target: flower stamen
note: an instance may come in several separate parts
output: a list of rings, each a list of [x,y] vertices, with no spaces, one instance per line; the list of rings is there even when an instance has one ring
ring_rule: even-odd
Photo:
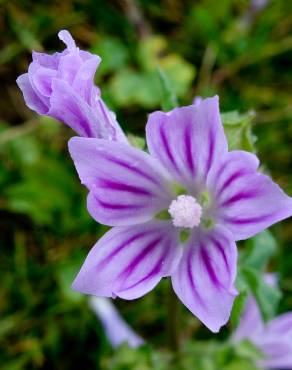
[[[172,218],[173,225],[177,227],[188,228],[193,228],[201,223],[202,208],[195,198],[189,195],[179,195],[176,199],[172,201],[168,209],[168,211]]]

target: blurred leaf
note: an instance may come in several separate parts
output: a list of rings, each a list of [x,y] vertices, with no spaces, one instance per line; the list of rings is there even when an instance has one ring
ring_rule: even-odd
[[[162,91],[162,101],[161,105],[163,110],[167,112],[173,109],[178,106],[178,102],[170,82],[164,72],[160,67],[158,67],[157,71],[161,83]]]
[[[179,97],[184,97],[191,85],[191,84],[195,77],[196,73],[195,67],[187,62],[180,56],[176,54],[170,54],[165,57],[161,59],[159,64],[161,68],[165,74],[168,78],[173,88],[175,94]]]
[[[240,263],[244,266],[248,266],[257,270],[263,271],[271,257],[273,257],[277,251],[277,243],[272,234],[269,230],[265,230],[254,237],[248,240],[246,243],[245,249],[241,256]]]
[[[142,137],[137,136],[132,134],[128,134],[127,137],[131,145],[140,149],[143,150],[145,149],[146,142],[144,138]]]
[[[98,69],[98,75],[102,75],[111,72],[119,70],[125,66],[128,60],[128,52],[126,48],[123,44],[119,39],[113,38],[106,36],[96,43],[91,49],[92,53],[93,53],[101,57],[102,59],[100,66]]]
[[[278,304],[281,297],[281,292],[277,287],[273,287],[266,283],[263,276],[260,271],[249,267],[245,267],[241,269],[241,271],[243,276],[245,280],[248,285],[250,290],[255,298],[260,309],[264,321],[267,321],[273,318],[275,315]]]
[[[252,133],[251,129],[251,125],[254,114],[251,112],[243,114],[240,114],[236,111],[232,111],[230,112],[222,113],[221,118],[224,126],[224,130],[227,137],[229,149],[230,150],[240,149],[252,152],[255,152],[255,148],[254,145],[255,141],[255,137]]]
[[[253,344],[249,341],[247,340],[243,340],[235,347],[236,353],[239,357],[248,359],[256,361],[264,357],[261,351]]]
[[[125,69],[117,73],[112,79],[110,85],[110,90],[113,97],[116,103],[122,106],[131,106],[136,104],[151,108],[159,105],[160,99],[161,94],[159,86],[159,82],[154,73],[144,74],[137,73],[133,70],[129,69]]]
[[[137,51],[137,58],[140,64],[142,70],[150,72],[156,69],[160,63],[162,58],[167,54],[167,39],[160,35],[153,35],[141,40],[138,46]]]
[[[236,287],[239,293],[234,302],[231,313],[231,318],[230,316],[231,323],[234,328],[238,326],[242,314],[247,300],[249,289],[248,291],[248,286],[243,278],[239,272],[236,279]]]

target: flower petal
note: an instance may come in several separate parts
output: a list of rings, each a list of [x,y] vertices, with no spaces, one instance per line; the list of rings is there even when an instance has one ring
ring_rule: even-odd
[[[259,366],[265,369],[284,369],[291,370],[292,366],[292,338],[284,337],[270,333],[265,332],[265,334],[259,340],[253,343],[261,350],[265,357],[263,360],[258,361]]]
[[[84,293],[100,296],[113,297],[118,296],[125,299],[135,299],[149,292],[160,281],[162,277],[170,275],[176,267],[182,253],[178,241],[178,236],[176,231],[168,222],[158,221],[141,225],[126,227],[117,227],[113,228],[102,237],[93,248],[88,255],[73,284],[73,289],[77,290]]]
[[[63,122],[72,128],[77,133],[81,136],[88,137],[96,137],[98,131],[95,117],[91,108],[72,88],[67,82],[57,79],[53,79],[52,86],[52,92],[50,100],[51,107],[49,113],[47,114]]]
[[[94,76],[97,68],[101,60],[101,58],[97,56],[92,56],[91,58],[82,63],[82,64],[75,75],[74,80],[72,86],[75,91],[89,104],[91,104],[92,91],[94,88]]]
[[[246,239],[254,235],[275,223],[292,215],[292,199],[285,194],[278,185],[273,182],[269,177],[260,173],[256,172],[258,161],[256,157],[250,153],[240,152],[231,152],[226,156],[226,160],[222,162],[221,168],[217,169],[218,175],[216,181],[215,170],[207,181],[209,188],[212,188],[212,183],[216,182],[215,188],[218,211],[218,215],[220,222],[225,224],[228,229],[232,231],[237,240]]]
[[[33,78],[34,84],[36,88],[43,96],[50,97],[50,96],[52,92],[52,79],[57,76],[57,71],[55,70],[43,67],[40,66],[35,72]]]
[[[148,147],[151,154],[159,160],[178,182],[182,183],[188,187],[192,187],[194,180],[200,181],[204,180],[211,167],[216,160],[224,155],[227,151],[227,144],[220,118],[219,110],[218,97],[214,97],[203,100],[199,105],[177,108],[168,113],[160,112],[155,112],[150,115],[146,128],[146,132]]]
[[[239,324],[234,333],[232,337],[234,342],[239,342],[245,339],[250,339],[252,340],[255,336],[259,336],[263,335],[264,325],[258,305],[253,297],[249,297]]]
[[[234,287],[235,273],[236,275],[237,250],[231,234],[221,226],[218,226],[207,234],[202,235],[194,234],[189,242],[179,265],[172,277],[173,286],[176,293],[180,299],[192,313],[196,316],[213,332],[218,332],[221,326],[225,324],[228,320],[234,299],[237,293]]]
[[[48,108],[46,104],[43,103],[43,102],[35,92],[30,82],[28,75],[28,73],[25,73],[18,77],[16,81],[18,85],[22,92],[25,101],[27,106],[39,114],[45,114],[48,112]]]
[[[100,320],[103,326],[106,335],[109,341],[113,348],[116,348],[125,343],[132,348],[136,348],[144,344],[144,340],[139,336],[134,331],[127,323],[120,314],[119,312],[110,299],[102,297],[91,296],[89,302],[91,307],[97,316]]]
[[[74,137],[69,142],[69,149],[82,182],[89,188],[90,192],[88,198],[88,209],[93,218],[106,225],[117,226],[131,225],[145,222],[150,220],[158,212],[168,207],[171,201],[171,194],[167,187],[165,179],[162,174],[163,170],[157,162],[147,154],[126,144],[116,142],[114,143],[106,140],[82,138]]]
[[[291,347],[292,345],[292,312],[288,312],[277,317],[270,321],[267,325],[267,331],[276,335],[276,334],[282,337],[285,336],[290,337],[291,341]]]

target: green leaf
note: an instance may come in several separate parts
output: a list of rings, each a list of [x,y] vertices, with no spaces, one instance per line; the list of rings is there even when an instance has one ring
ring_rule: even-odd
[[[115,103],[121,106],[127,106],[140,105],[147,108],[151,108],[156,107],[159,105],[161,98],[161,92],[158,79],[157,80],[156,74],[152,72],[143,74],[135,71],[132,69],[128,68],[120,71],[110,80],[109,91]]]
[[[230,320],[233,327],[237,327],[240,321],[240,319],[244,309],[248,295],[248,286],[243,278],[240,273],[238,273],[236,281],[236,287],[239,293],[235,300],[232,308]]]
[[[252,293],[256,300],[262,315],[264,321],[267,321],[274,317],[279,301],[281,297],[281,293],[279,289],[270,285],[265,282],[262,274],[257,270],[253,268],[247,267],[243,267],[241,270],[247,284]]]
[[[272,234],[269,230],[265,230],[247,241],[245,249],[241,256],[241,260],[240,261],[241,265],[248,266],[255,269],[261,270],[263,271],[271,257],[275,256],[277,249],[277,243]]]
[[[170,82],[163,70],[159,67],[157,69],[158,75],[160,79],[162,90],[162,100],[161,105],[163,110],[168,111],[172,110],[173,108],[177,107],[178,103],[177,98],[173,90]]]
[[[262,352],[253,344],[250,341],[246,340],[242,340],[235,348],[235,352],[239,357],[252,360],[257,360],[262,358],[263,356]]]
[[[103,59],[98,70],[98,75],[103,75],[107,73],[119,70],[125,66],[129,57],[127,49],[121,41],[115,38],[107,37],[101,40],[92,47],[91,50],[93,53],[98,55]]]
[[[144,138],[132,134],[128,134],[127,137],[131,145],[140,149],[144,150],[145,148],[146,143]]]
[[[222,113],[221,118],[224,126],[224,130],[228,140],[229,150],[241,149],[246,151],[255,152],[254,144],[256,139],[254,135],[252,134],[251,125],[254,114],[253,112],[249,112],[244,114],[241,114],[236,111],[232,111],[230,112]]]

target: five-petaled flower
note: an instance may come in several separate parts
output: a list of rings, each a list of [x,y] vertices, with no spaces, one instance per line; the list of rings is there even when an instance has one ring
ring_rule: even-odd
[[[228,320],[233,302],[237,293],[234,284],[237,260],[237,251],[235,241],[248,238],[278,221],[292,215],[292,200],[268,177],[256,171],[260,162],[255,155],[242,151],[229,151],[219,113],[218,97],[205,99],[199,104],[175,109],[167,113],[155,112],[150,115],[146,128],[146,132],[149,154],[124,144],[100,139],[75,137],[70,140],[69,149],[82,182],[89,189],[88,208],[91,215],[100,223],[114,227],[101,238],[90,252],[73,284],[73,288],[82,292],[99,296],[118,297],[132,299],[139,297],[150,291],[164,277],[170,276],[177,296],[210,330],[217,332]]]
[[[127,140],[116,119],[114,113],[109,110],[101,98],[99,88],[94,85],[94,76],[101,59],[97,56],[85,51],[79,50],[69,32],[65,30],[59,31],[59,38],[68,46],[63,52],[50,55],[43,53],[33,52],[33,60],[29,67],[28,72],[18,77],[17,83],[22,92],[27,105],[31,109],[42,115],[47,115],[57,119],[63,122],[72,128],[78,135],[86,137],[96,137],[110,140],[126,142]]]

